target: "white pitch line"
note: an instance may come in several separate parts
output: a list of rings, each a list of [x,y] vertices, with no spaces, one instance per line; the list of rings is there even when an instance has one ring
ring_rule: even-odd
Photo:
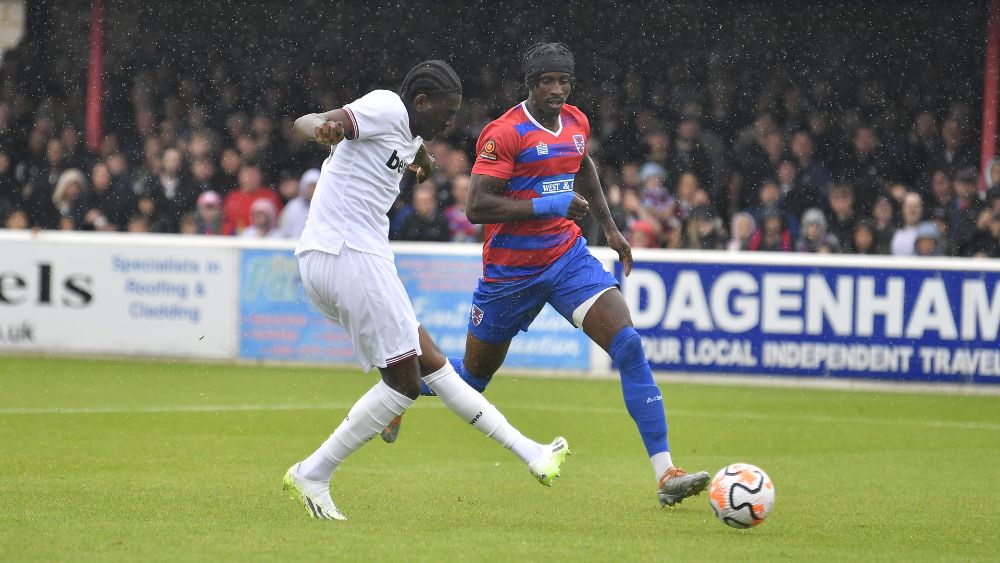
[[[865,417],[852,416],[844,417],[813,415],[780,415],[749,412],[718,412],[672,409],[667,407],[667,419],[673,416],[705,418],[718,418],[772,421],[783,421],[828,424],[830,423],[847,424],[880,425],[905,425],[936,428],[987,430],[1000,430],[1000,423],[967,421],[929,420],[917,420]],[[551,406],[543,405],[511,404],[513,405],[504,405],[504,409],[545,410],[559,412],[582,412],[590,414],[610,414],[625,413],[624,408],[596,407],[578,407],[558,405]]]
[[[0,408],[0,415],[68,414],[72,415],[85,414],[134,414],[157,413],[179,413],[265,411],[322,410],[344,409],[352,407],[352,403],[296,403],[262,404],[247,403],[249,404],[217,404],[195,405],[163,405],[128,407],[109,406],[105,407],[50,407]]]
[[[59,414],[75,415],[102,414],[197,413],[251,412],[270,411],[348,410],[354,404],[343,402],[339,403],[287,403],[265,404],[258,403],[236,404],[172,405],[137,407],[37,407],[12,407],[0,408],[0,415],[36,415]],[[689,410],[667,409],[668,416],[795,422],[827,424],[899,425],[935,428],[1000,431],[1000,423],[940,420],[917,420],[848,416],[843,417],[812,415],[782,415],[747,412],[716,412]],[[591,414],[624,414],[624,408],[514,403],[503,405],[504,409],[558,412],[577,412]],[[417,402],[413,408],[425,409],[429,408],[440,409],[445,408],[441,402]]]

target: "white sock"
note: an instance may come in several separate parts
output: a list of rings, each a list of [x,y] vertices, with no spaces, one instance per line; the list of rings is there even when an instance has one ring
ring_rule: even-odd
[[[451,411],[483,433],[514,452],[525,463],[530,463],[542,458],[546,452],[546,447],[524,436],[508,422],[504,415],[482,395],[460,378],[450,363],[446,362],[445,366],[422,379],[426,383]]]
[[[650,458],[657,482],[658,484],[659,481],[669,468],[673,467],[670,451],[665,451],[653,455]]]
[[[356,402],[344,420],[331,435],[316,451],[300,464],[300,475],[308,480],[328,481],[336,468],[352,453],[373,437],[382,431],[393,418],[401,414],[412,405],[414,401],[392,389],[381,380]]]

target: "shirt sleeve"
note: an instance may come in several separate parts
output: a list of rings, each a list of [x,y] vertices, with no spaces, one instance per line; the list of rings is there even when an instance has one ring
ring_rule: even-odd
[[[510,179],[513,175],[515,160],[519,150],[518,146],[520,138],[512,127],[503,125],[495,121],[487,125],[481,134],[477,143],[477,156],[472,169],[473,174],[487,175],[504,179]]]
[[[398,95],[388,90],[376,90],[344,106],[355,132],[355,139],[364,139],[373,138],[391,132],[396,128],[406,112],[406,108]]]

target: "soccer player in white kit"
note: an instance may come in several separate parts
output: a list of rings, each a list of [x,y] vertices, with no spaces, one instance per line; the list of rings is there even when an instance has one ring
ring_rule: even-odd
[[[407,75],[399,93],[378,89],[339,109],[302,116],[295,121],[295,133],[302,138],[337,147],[323,165],[305,227],[295,252],[303,284],[310,299],[325,315],[350,333],[358,361],[366,372],[376,366],[382,379],[355,403],[344,420],[313,454],[290,468],[282,481],[285,489],[304,505],[311,518],[345,520],[330,496],[330,479],[335,469],[350,455],[402,414],[419,396],[421,378],[457,416],[517,454],[541,483],[550,487],[570,449],[561,436],[549,444],[540,444],[520,434],[491,403],[462,380],[419,323],[395,267],[388,241],[388,211],[400,192],[400,185],[428,175],[433,163],[422,143],[449,128],[461,104],[461,82],[454,70],[441,60],[418,63]]]

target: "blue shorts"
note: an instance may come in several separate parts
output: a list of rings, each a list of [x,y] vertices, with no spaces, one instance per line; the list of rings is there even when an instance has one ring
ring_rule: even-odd
[[[473,304],[468,327],[471,334],[486,343],[497,344],[509,341],[520,331],[526,331],[547,302],[573,325],[573,312],[591,297],[611,287],[618,287],[618,282],[587,249],[586,240],[581,236],[566,253],[538,275],[513,281],[487,282],[480,279],[473,296]]]

